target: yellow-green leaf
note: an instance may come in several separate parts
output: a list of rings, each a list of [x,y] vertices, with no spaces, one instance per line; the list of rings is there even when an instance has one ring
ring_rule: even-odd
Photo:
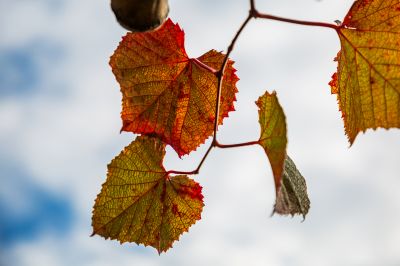
[[[369,129],[400,127],[400,1],[374,0],[359,0],[354,3],[342,24],[337,31],[341,42],[341,50],[336,59],[338,63],[338,69],[330,83],[332,89],[332,93],[337,94],[340,109],[344,120],[345,130],[351,145],[360,131],[364,132]]]
[[[292,214],[290,215],[300,214],[304,216],[308,213],[310,202],[308,198],[305,180],[296,167],[293,161],[286,155],[287,139],[287,135],[286,120],[284,112],[280,105],[275,91],[272,93],[267,92],[260,97],[256,103],[259,108],[259,121],[261,128],[261,134],[259,143],[263,148],[267,155],[271,165],[274,177],[276,193],[276,201],[274,209],[274,213],[285,215]]]
[[[103,185],[102,189],[95,202],[92,219],[93,233],[112,239],[118,239],[121,243],[132,242],[139,244],[149,245],[157,249],[159,253],[165,251],[171,247],[173,242],[184,232],[188,231],[189,227],[201,218],[203,203],[202,187],[194,181],[183,175],[170,177],[167,173],[162,164],[165,153],[165,145],[158,139],[144,136],[140,136],[122,151],[108,166],[107,180]]]
[[[308,197],[307,190],[306,182],[304,178],[298,170],[296,166],[288,155],[285,160],[284,169],[281,186],[278,192],[276,202],[274,209],[274,213],[277,213],[281,215],[291,215],[302,214],[304,219],[310,208],[310,201]]]
[[[256,103],[259,108],[259,121],[261,128],[261,133],[259,143],[264,149],[267,155],[271,165],[274,177],[276,193],[278,193],[281,181],[286,154],[287,138],[286,119],[283,110],[278,101],[275,91],[271,93],[267,92],[262,96],[261,96]]]

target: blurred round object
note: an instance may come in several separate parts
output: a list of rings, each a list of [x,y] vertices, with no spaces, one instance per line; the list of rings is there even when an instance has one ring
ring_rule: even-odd
[[[168,0],[111,0],[111,7],[120,25],[126,29],[133,32],[138,31],[140,32],[152,30],[156,28],[162,24],[166,19],[169,11]]]

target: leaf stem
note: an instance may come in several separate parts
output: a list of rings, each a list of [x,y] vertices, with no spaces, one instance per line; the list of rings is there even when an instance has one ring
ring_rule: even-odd
[[[200,169],[205,161],[209,154],[213,148],[215,146],[211,145],[210,145],[202,159],[199,164],[195,171],[198,174],[200,170]]]
[[[248,146],[256,145],[260,144],[260,142],[258,139],[257,141],[253,141],[241,143],[231,144],[221,144],[218,142],[216,143],[216,147],[224,149],[225,148],[234,148]]]
[[[213,73],[213,74],[217,74],[218,72],[218,71],[211,67],[205,64],[198,59],[196,58],[192,58],[191,60],[196,64],[201,67]]]
[[[170,170],[166,172],[166,175],[172,174],[185,175],[192,175],[199,174],[195,171],[197,170],[191,171],[180,171]]]
[[[199,174],[200,169],[211,151],[214,147],[213,145],[210,145],[206,152],[202,158],[198,166],[195,170],[191,171],[177,171],[173,170],[167,171],[167,174],[179,174],[194,175]]]
[[[258,141],[253,141],[240,143],[232,144],[222,144],[216,141],[213,146],[211,144],[203,157],[200,162],[198,166],[195,170],[191,171],[179,171],[171,170],[167,171],[167,175],[171,174],[175,174],[194,175],[199,174],[199,172],[202,166],[212,149],[215,147],[223,149],[230,148],[235,148],[249,146],[256,145],[260,144],[260,140],[256,140]]]
[[[327,28],[331,28],[337,31],[338,30],[340,26],[333,24],[321,22],[316,22],[299,20],[286,18],[272,15],[261,13],[255,10],[255,12],[254,16],[257,18],[259,18],[273,20],[289,23],[294,24],[309,26],[323,27]]]

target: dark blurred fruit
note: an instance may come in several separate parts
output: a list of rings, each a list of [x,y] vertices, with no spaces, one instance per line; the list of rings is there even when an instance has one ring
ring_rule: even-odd
[[[126,29],[130,31],[139,31],[141,32],[155,29],[163,23],[166,19],[169,11],[168,0],[111,0],[111,7],[120,25]]]

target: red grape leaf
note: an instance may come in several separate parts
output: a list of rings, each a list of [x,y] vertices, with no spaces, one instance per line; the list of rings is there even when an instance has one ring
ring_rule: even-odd
[[[268,91],[262,96],[261,96],[256,103],[259,108],[259,121],[261,128],[261,133],[259,141],[260,144],[264,149],[267,155],[271,165],[274,177],[276,192],[277,194],[280,188],[286,154],[287,138],[286,119],[283,110],[278,101],[275,90],[271,95]]]
[[[273,211],[282,215],[289,215],[302,214],[304,218],[309,209],[310,203],[308,198],[306,184],[305,180],[296,167],[292,160],[286,155],[287,139],[287,135],[286,120],[284,112],[280,105],[275,90],[271,95],[268,91],[255,102],[259,108],[259,121],[261,128],[261,134],[259,143],[263,148],[267,155],[271,165],[274,177],[276,193],[276,203]]]
[[[118,239],[121,243],[132,242],[139,244],[149,245],[157,249],[159,253],[164,252],[171,247],[173,242],[178,239],[183,232],[187,232],[189,227],[201,218],[201,213],[204,206],[203,202],[202,187],[194,181],[183,175],[170,177],[165,170],[162,163],[165,153],[165,145],[159,139],[143,136],[139,136],[116,157],[108,166],[107,181],[103,184],[102,189],[95,202],[92,219],[93,233],[112,239]]]
[[[213,50],[196,59],[188,58],[184,48],[184,33],[177,24],[168,19],[157,31],[142,33],[128,33],[121,42],[110,60],[111,67],[120,85],[122,94],[122,110],[121,117],[123,121],[122,131],[128,131],[139,134],[156,135],[175,149],[179,156],[187,154],[194,150],[212,134],[215,117],[215,108],[217,89],[217,78],[212,69],[219,70],[224,59],[224,55]],[[235,85],[238,80],[233,67],[233,61],[229,60],[225,71],[221,97],[219,124],[222,124],[223,118],[228,116],[228,112],[234,110],[233,104],[237,90]]]
[[[368,128],[376,129],[380,127],[388,129],[394,127],[400,128],[400,1],[370,0],[359,0],[354,3],[341,26],[337,31],[341,42],[341,49],[336,59],[338,63],[338,71],[333,75],[331,83],[332,93],[337,94],[339,105],[344,120],[345,130],[351,145],[360,131],[365,132]]]
[[[274,213],[277,213],[281,215],[289,215],[301,214],[304,219],[310,208],[310,201],[308,197],[307,190],[306,182],[304,178],[298,170],[296,166],[289,156],[286,156],[283,174],[282,179],[281,186],[277,194],[276,203],[274,209]]]

